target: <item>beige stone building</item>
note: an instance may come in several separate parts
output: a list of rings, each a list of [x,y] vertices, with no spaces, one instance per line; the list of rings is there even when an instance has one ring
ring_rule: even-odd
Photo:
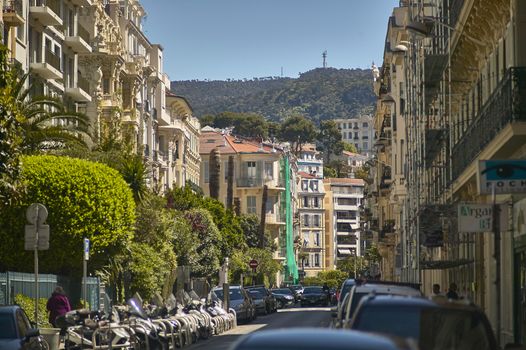
[[[297,207],[296,186],[297,166],[293,157],[282,148],[277,145],[237,137],[227,132],[206,127],[201,130],[199,151],[202,158],[199,183],[205,195],[209,196],[210,168],[210,152],[217,147],[220,155],[220,175],[219,200],[226,205],[227,193],[228,160],[231,155],[234,161],[233,204],[241,214],[255,214],[262,218],[263,193],[265,185],[267,189],[267,199],[264,210],[266,228],[278,249],[274,254],[274,258],[285,265],[292,265],[296,268],[294,248],[291,244],[287,245],[287,239],[293,240],[299,234],[297,230],[298,226],[293,224],[293,215]],[[278,284],[286,278],[283,274],[278,277]]]
[[[526,41],[526,4],[520,0],[497,0],[433,1],[402,0],[389,20],[382,68],[378,72],[376,89],[379,99],[377,126],[384,125],[385,116],[391,119],[391,137],[387,137],[385,148],[378,155],[378,159],[391,167],[390,193],[378,194],[377,202],[390,200],[381,207],[392,209],[390,218],[394,219],[394,245],[399,248],[393,256],[400,255],[400,265],[393,261],[392,266],[401,266],[400,279],[420,283],[427,294],[433,283],[440,283],[444,290],[451,281],[458,285],[460,293],[482,307],[487,314],[502,344],[510,342],[526,343],[525,305],[522,297],[526,272],[526,254],[523,225],[524,207],[523,194],[500,193],[495,200],[507,203],[513,209],[509,216],[510,232],[502,232],[498,242],[492,232],[477,233],[459,232],[457,224],[457,205],[462,202],[491,203],[491,196],[480,191],[478,161],[526,159],[526,117],[523,106],[526,93],[524,89],[526,58],[524,49]],[[393,184],[398,176],[395,166],[401,165],[406,194]],[[500,242],[500,271],[494,257],[495,243]],[[403,138],[398,135],[401,127],[400,121],[405,121]],[[501,276],[498,289],[494,283],[498,271]],[[395,120],[398,131],[394,134]]]

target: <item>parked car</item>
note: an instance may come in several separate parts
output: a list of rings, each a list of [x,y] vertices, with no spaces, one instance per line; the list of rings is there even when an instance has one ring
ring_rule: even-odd
[[[307,350],[318,350],[320,349],[329,350],[416,350],[416,348],[407,341],[403,339],[352,331],[345,331],[322,328],[289,328],[291,329],[270,330],[254,332],[241,337],[229,350],[248,350],[261,349],[284,350],[298,349]]]
[[[251,289],[247,290],[253,301],[255,305],[257,313],[265,315],[269,313],[268,310],[265,300],[265,296],[260,291],[256,290],[249,290]]]
[[[245,287],[246,290],[251,291],[257,291],[261,293],[263,295],[266,307],[267,312],[265,313],[269,313],[276,312],[278,308],[276,299],[268,289],[263,285],[256,285],[254,286],[249,286]]]
[[[303,295],[304,287],[301,285],[290,285],[292,286],[288,286],[288,287],[294,294],[296,302],[297,302],[300,300],[302,293]]]
[[[384,334],[407,338],[412,338],[417,341],[421,349],[481,350],[498,349],[497,343],[489,322],[484,312],[475,306],[462,302],[440,301],[402,296],[385,296],[369,295],[362,299],[357,309],[350,325],[350,329],[368,332]]]
[[[422,292],[413,285],[402,283],[389,282],[390,284],[386,284],[383,282],[373,281],[375,282],[367,282],[354,285],[351,290],[344,299],[341,305],[341,310],[337,311],[336,318],[333,323],[335,328],[348,328],[349,324],[356,309],[362,297],[366,296],[372,293],[379,295],[394,295],[417,296],[422,296]]]
[[[328,306],[330,301],[327,292],[320,286],[306,286],[304,290],[300,300],[300,306],[317,305]]]
[[[254,303],[252,299],[248,293],[243,287],[239,286],[231,285],[229,288],[230,303],[230,307],[234,309],[236,313],[238,322],[248,322],[256,318],[256,308]],[[223,300],[224,296],[222,287],[217,287],[212,290],[216,295],[219,299]]]
[[[284,308],[294,304],[295,300],[293,292],[288,288],[280,288],[276,289],[272,289],[271,292],[276,299],[278,308]]]
[[[8,306],[0,306],[0,349],[5,350],[11,350],[48,349],[48,345],[44,341],[35,325],[31,323],[23,309],[17,305],[12,305]]]

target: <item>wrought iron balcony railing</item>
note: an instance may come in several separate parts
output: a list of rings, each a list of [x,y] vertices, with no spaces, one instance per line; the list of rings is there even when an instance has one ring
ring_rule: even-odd
[[[15,13],[21,15],[23,14],[22,0],[10,0],[3,3],[3,13]]]
[[[239,187],[262,187],[263,185],[264,179],[260,177],[244,177],[242,178],[238,178],[236,182],[238,188]]]
[[[455,181],[477,156],[497,135],[503,128],[509,124],[520,121],[526,122],[526,67],[515,67],[509,69],[504,77],[480,111],[472,123],[453,148],[452,157],[452,180]]]

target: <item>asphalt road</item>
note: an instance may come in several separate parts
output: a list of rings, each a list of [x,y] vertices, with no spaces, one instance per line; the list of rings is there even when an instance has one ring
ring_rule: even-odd
[[[200,340],[196,343],[184,348],[191,350],[203,349],[212,350],[226,350],[243,335],[261,330],[292,328],[293,327],[329,327],[331,319],[330,308],[316,307],[311,308],[289,308],[280,310],[276,313],[259,317],[255,320],[247,324],[241,324],[236,328],[220,335],[211,337],[207,340]]]

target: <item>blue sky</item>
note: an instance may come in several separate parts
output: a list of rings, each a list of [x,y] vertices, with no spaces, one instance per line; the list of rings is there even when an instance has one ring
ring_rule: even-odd
[[[373,60],[380,66],[382,56],[388,18],[392,12],[393,7],[398,5],[399,0],[140,0],[148,14],[144,24],[145,33],[152,43],[159,43],[164,47],[165,59],[165,70],[172,80],[208,79],[215,80],[236,79],[272,76],[280,76],[282,66],[284,76],[297,77],[299,72],[304,72],[322,66],[322,52],[327,49],[327,63],[329,67],[342,68],[369,68]]]

